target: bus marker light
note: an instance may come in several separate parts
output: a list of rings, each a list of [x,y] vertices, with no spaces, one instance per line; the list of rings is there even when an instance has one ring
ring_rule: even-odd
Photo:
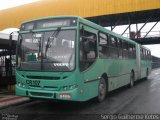
[[[66,86],[63,87],[64,90],[68,90],[68,87]]]
[[[81,94],[84,92],[82,88],[80,91],[80,95]]]

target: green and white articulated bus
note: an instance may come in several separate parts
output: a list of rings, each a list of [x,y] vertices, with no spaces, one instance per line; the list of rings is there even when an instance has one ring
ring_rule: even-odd
[[[135,81],[143,78],[147,78],[151,70],[151,54],[150,50],[127,38],[125,38],[83,18],[74,16],[57,16],[55,17],[51,17],[36,19],[22,23],[19,33],[19,38],[17,46],[17,56],[16,79],[16,95],[23,96],[27,96],[31,98],[44,99],[58,100],[77,101],[86,101],[92,98],[96,98],[100,102],[104,100],[106,96],[107,92],[114,90],[123,86],[128,85],[133,86]]]

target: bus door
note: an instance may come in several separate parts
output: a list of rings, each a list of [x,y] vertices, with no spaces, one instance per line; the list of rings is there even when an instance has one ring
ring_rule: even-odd
[[[88,26],[87,26],[80,24],[79,47],[79,67],[81,74],[82,76],[83,74],[84,83],[89,83],[93,85],[97,85],[99,85],[95,82],[98,77],[99,74],[102,68],[101,69],[98,63],[97,56],[98,53],[96,52],[98,51],[97,48],[97,40],[98,30],[95,29]],[[94,88],[93,86],[91,87]],[[89,86],[88,88],[90,88]],[[95,88],[94,90],[96,90]]]

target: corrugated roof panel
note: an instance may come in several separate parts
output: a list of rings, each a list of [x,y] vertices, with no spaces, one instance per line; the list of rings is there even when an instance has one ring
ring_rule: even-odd
[[[19,27],[21,22],[35,18],[42,17],[60,15],[74,15],[84,17],[98,16],[103,15],[119,13],[130,12],[146,10],[155,9],[160,9],[160,0],[41,0],[40,2],[36,2],[31,4],[24,5],[22,6],[0,11],[0,29],[8,28],[13,27]]]

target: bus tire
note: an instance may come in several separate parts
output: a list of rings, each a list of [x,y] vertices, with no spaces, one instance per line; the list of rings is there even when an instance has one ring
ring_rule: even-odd
[[[101,76],[98,87],[98,92],[97,101],[100,102],[104,101],[104,100],[106,96],[107,91],[106,82],[104,78],[102,77]]]
[[[134,85],[134,73],[133,70],[130,74],[130,81],[129,86],[131,89]]]

